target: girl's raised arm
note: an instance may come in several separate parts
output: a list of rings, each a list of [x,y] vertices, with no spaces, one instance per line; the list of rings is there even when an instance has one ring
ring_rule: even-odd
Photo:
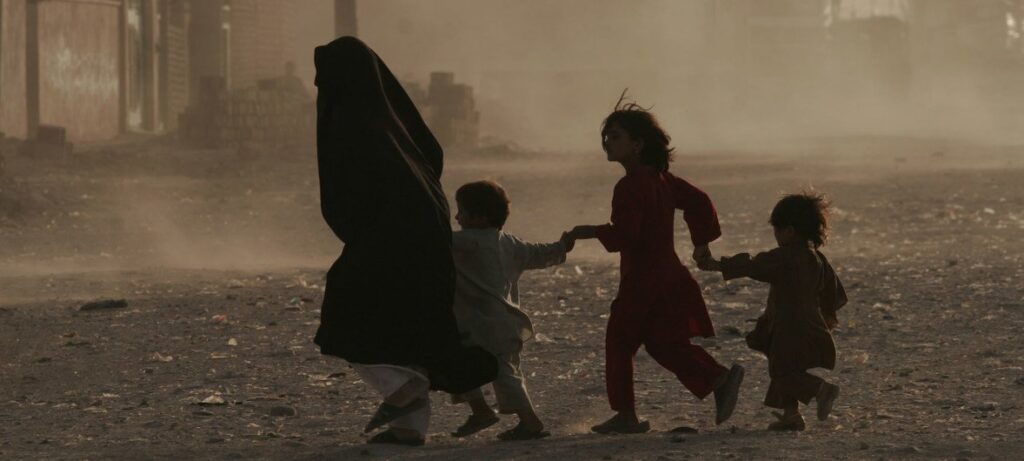
[[[710,198],[705,192],[686,181],[671,174],[667,174],[672,187],[676,209],[682,210],[684,218],[690,232],[692,242],[696,247],[705,245],[721,236],[721,232],[716,210]]]

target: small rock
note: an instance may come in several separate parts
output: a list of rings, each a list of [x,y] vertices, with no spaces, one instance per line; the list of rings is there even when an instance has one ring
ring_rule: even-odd
[[[65,347],[82,347],[91,345],[92,344],[88,341],[83,341],[85,340],[79,341],[71,340],[66,342],[62,345]]]
[[[48,357],[42,357],[40,358],[35,360],[36,363],[47,363],[52,361],[52,358]]]
[[[213,406],[226,405],[225,400],[221,397],[217,395],[212,395],[203,399],[202,401],[198,402],[199,405],[208,406]]]
[[[205,442],[210,444],[217,443],[221,443],[225,442],[225,439],[221,437],[211,437]]]
[[[109,299],[107,300],[101,300],[87,303],[80,306],[79,311],[85,312],[92,311],[127,308],[128,305],[125,299],[116,299],[118,300]]]
[[[682,436],[678,435],[674,436],[669,440],[673,443],[682,443],[686,441],[686,438]]]
[[[680,426],[675,428],[674,428],[669,431],[671,433],[696,434],[698,433],[698,429],[692,427],[686,426]]]
[[[238,343],[237,339],[233,338],[229,338],[228,342],[227,340],[227,345],[230,346],[237,346],[238,344]]]
[[[287,406],[273,406],[269,411],[269,415],[273,417],[294,417],[297,413],[295,409],[291,407]]]
[[[150,360],[156,362],[164,362],[162,363],[170,362],[174,360],[173,356],[168,355],[164,355],[158,352],[154,352],[150,357]]]
[[[985,402],[985,403],[971,407],[972,410],[976,411],[985,412],[989,412],[994,411],[998,408],[998,404],[995,402]]]

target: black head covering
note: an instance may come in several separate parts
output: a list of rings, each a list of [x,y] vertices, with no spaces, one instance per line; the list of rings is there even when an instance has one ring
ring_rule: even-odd
[[[462,347],[452,308],[455,275],[451,252],[451,230],[448,204],[440,183],[444,153],[403,88],[380,58],[360,40],[344,36],[315,50],[318,119],[317,142],[322,214],[330,228],[345,244],[342,254],[328,272],[320,325],[315,340],[322,352],[362,364],[417,365],[428,369],[433,388],[459,394],[494,380],[497,368],[495,358],[479,347]]]

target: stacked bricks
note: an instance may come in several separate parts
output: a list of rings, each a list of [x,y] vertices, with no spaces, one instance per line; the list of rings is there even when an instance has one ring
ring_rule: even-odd
[[[275,80],[262,81],[260,87],[248,88],[233,92],[223,91],[223,85],[205,80],[201,89],[200,107],[192,106],[181,116],[181,136],[191,144],[207,147],[220,147],[257,144],[267,147],[274,147],[312,142],[315,134],[315,106],[308,96],[287,91],[280,86],[272,84]]]

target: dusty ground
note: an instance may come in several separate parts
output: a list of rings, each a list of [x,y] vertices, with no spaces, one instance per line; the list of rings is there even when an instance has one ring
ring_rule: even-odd
[[[767,287],[747,282],[723,283],[712,274],[698,274],[720,336],[704,343],[722,362],[741,362],[749,369],[736,415],[722,427],[713,426],[711,401],[698,402],[641,351],[636,375],[639,410],[656,431],[631,437],[588,434],[587,427],[609,415],[603,389],[603,327],[617,281],[616,259],[591,242],[581,244],[563,267],[527,274],[523,303],[540,334],[525,353],[524,366],[538,411],[555,435],[539,442],[501,443],[491,430],[462,441],[447,437],[466,413],[435,394],[432,433],[427,447],[414,449],[368,446],[360,430],[378,400],[343,362],[321,356],[310,341],[317,325],[323,273],[341,248],[319,219],[314,158],[308,148],[270,154],[175,149],[147,140],[84,148],[70,158],[28,158],[8,153],[0,203],[0,459],[70,459],[598,459],[771,458],[840,459],[917,458],[1009,459],[1024,449],[1024,342],[1024,296],[1020,288],[1024,226],[1024,149],[931,140],[861,139],[807,140],[761,152],[691,152],[680,155],[672,170],[710,191],[720,210],[725,236],[711,247],[719,254],[768,248],[772,238],[766,217],[778,194],[811,185],[830,194],[836,205],[833,240],[825,248],[850,292],[851,303],[840,312],[838,369],[822,373],[844,389],[832,418],[796,435],[764,432],[770,417],[760,403],[766,384],[766,361],[745,348],[741,336],[761,310]],[[514,204],[508,230],[529,239],[552,240],[572,224],[605,222],[618,167],[593,154],[485,158],[453,155],[448,160],[444,183],[450,191],[469,179],[492,177],[507,185]],[[124,298],[127,308],[79,312],[85,301]],[[671,433],[678,425],[698,428],[698,434]],[[680,233],[679,253],[689,255],[688,238]]]

